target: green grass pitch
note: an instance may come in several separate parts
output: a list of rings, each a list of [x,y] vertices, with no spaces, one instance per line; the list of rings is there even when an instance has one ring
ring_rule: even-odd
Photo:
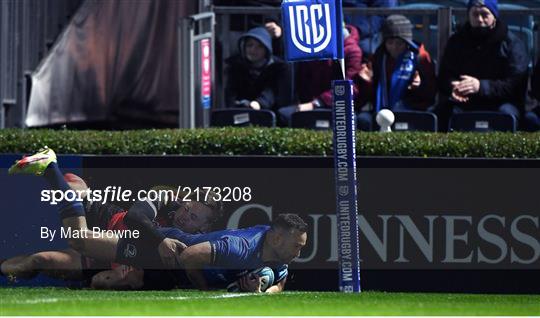
[[[485,295],[429,293],[397,293],[365,292],[361,294],[349,294],[325,292],[298,292],[290,291],[275,295],[237,294],[218,292],[184,291],[135,291],[131,292],[119,291],[71,290],[63,288],[24,288],[0,288],[0,315],[250,315],[254,316],[271,315],[441,315],[540,315],[540,295]]]

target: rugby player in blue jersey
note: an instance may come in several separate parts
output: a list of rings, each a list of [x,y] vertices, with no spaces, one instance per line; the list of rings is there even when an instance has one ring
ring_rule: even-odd
[[[69,245],[83,255],[106,261],[112,261],[145,269],[145,276],[151,277],[154,270],[159,270],[156,279],[173,283],[172,287],[181,287],[188,283],[202,290],[218,287],[224,287],[235,280],[239,280],[240,288],[245,291],[260,292],[260,277],[241,277],[248,271],[265,266],[270,267],[275,273],[275,285],[267,289],[266,292],[278,292],[283,290],[286,281],[288,264],[299,254],[307,239],[307,225],[299,216],[292,214],[283,214],[275,218],[271,226],[257,226],[245,229],[220,231],[203,234],[190,234],[174,228],[155,228],[150,219],[142,213],[132,213],[127,215],[124,221],[128,228],[139,231],[140,238],[126,236],[109,238],[94,234],[87,226],[84,208],[80,202],[64,200],[58,204],[61,219],[64,227],[78,232],[78,235],[68,238]],[[17,161],[10,169],[9,173],[24,173],[44,176],[56,190],[69,190],[56,162],[56,156],[51,149],[44,149],[36,154]],[[158,246],[167,240],[171,240],[178,244],[184,244],[185,248],[175,255],[176,264],[164,264],[158,252]]]

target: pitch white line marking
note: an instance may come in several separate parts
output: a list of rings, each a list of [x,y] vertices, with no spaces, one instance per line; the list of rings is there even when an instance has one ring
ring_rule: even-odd
[[[29,304],[48,303],[54,303],[60,301],[60,299],[56,298],[44,298],[42,299],[38,299],[22,300],[10,302],[10,304]]]
[[[155,300],[165,299],[182,300],[205,299],[212,299],[229,298],[233,298],[250,296],[254,296],[258,295],[253,293],[252,294],[248,293],[228,293],[226,294],[217,295],[203,296],[196,296],[194,297],[182,296],[156,297],[152,298]]]
[[[227,293],[225,294],[214,295],[204,296],[196,296],[192,297],[186,296],[163,296],[139,297],[141,296],[130,297],[129,300],[184,300],[207,299],[219,299],[232,298],[253,296],[257,296],[259,294],[249,293]],[[50,303],[54,303],[64,301],[73,301],[75,300],[80,301],[80,299],[72,298],[40,298],[36,299],[20,300],[11,301],[5,305],[13,304],[14,305],[29,304]],[[96,299],[90,299],[93,301]]]

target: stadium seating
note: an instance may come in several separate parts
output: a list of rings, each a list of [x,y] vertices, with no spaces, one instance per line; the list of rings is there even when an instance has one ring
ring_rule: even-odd
[[[395,117],[395,121],[392,128],[393,131],[424,131],[435,132],[438,130],[437,121],[437,116],[431,112],[411,111],[401,111],[399,112],[394,112]]]
[[[211,114],[211,126],[215,127],[234,126],[251,126],[276,127],[276,116],[274,112],[269,110],[256,110],[244,108],[232,108],[228,109],[214,110]]]
[[[450,118],[449,125],[450,131],[465,131],[488,132],[494,131],[515,132],[517,125],[515,117],[511,115],[498,112],[465,112],[463,113],[455,114]]]
[[[502,12],[501,17],[508,25],[509,30],[513,32],[524,42],[529,58],[529,68],[532,69],[534,52],[534,22],[534,17],[531,15],[519,15]],[[528,7],[521,5],[517,4],[503,3],[499,3],[499,10],[524,10]]]
[[[425,22],[422,16],[413,16],[408,18],[410,18],[415,27],[413,31],[413,38],[418,41],[421,41],[426,47],[433,59],[437,60],[439,54],[438,49],[438,33],[439,33],[436,16],[427,16],[429,25],[424,25]],[[400,8],[409,9],[417,9],[436,10],[445,7],[463,7],[463,4],[458,1],[421,1],[417,2],[411,1],[407,1],[407,3],[400,5]],[[452,25],[452,29],[455,29],[456,22],[453,19]]]
[[[320,130],[332,129],[332,110],[328,109],[320,109],[311,111],[297,112],[293,113],[291,119],[291,126],[294,128],[300,128]]]
[[[432,4],[443,7],[448,7],[459,8],[466,7],[468,0],[446,0],[436,1],[416,0],[407,0],[403,1],[400,1],[400,7],[415,6],[423,5],[427,4],[430,5]]]

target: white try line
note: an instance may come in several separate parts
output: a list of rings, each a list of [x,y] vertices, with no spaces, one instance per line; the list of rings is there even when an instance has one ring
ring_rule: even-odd
[[[162,299],[183,300],[204,299],[214,299],[235,298],[239,297],[258,296],[263,294],[247,293],[227,293],[225,294],[214,295],[204,296],[197,296],[193,297],[185,296],[174,296],[162,297],[158,296],[151,299],[158,300]]]
[[[4,305],[17,304],[15,305],[22,304],[31,304],[50,303],[55,303],[61,300],[57,298],[42,298],[40,299],[18,300],[14,301],[10,301],[8,302],[6,301],[2,304]]]
[[[223,294],[212,295],[204,296],[192,296],[194,297],[186,296],[151,296],[147,297],[141,296],[134,296],[129,298],[129,300],[183,300],[206,299],[221,299],[243,297],[258,296],[264,294],[246,293],[225,293]],[[68,301],[78,301],[84,300],[80,298],[67,298],[69,297],[60,298],[54,297],[56,298],[44,298],[32,299],[9,301],[4,301],[3,305],[9,306],[10,305],[38,304],[45,303],[54,303]],[[89,297],[88,300],[95,301],[96,299]]]

